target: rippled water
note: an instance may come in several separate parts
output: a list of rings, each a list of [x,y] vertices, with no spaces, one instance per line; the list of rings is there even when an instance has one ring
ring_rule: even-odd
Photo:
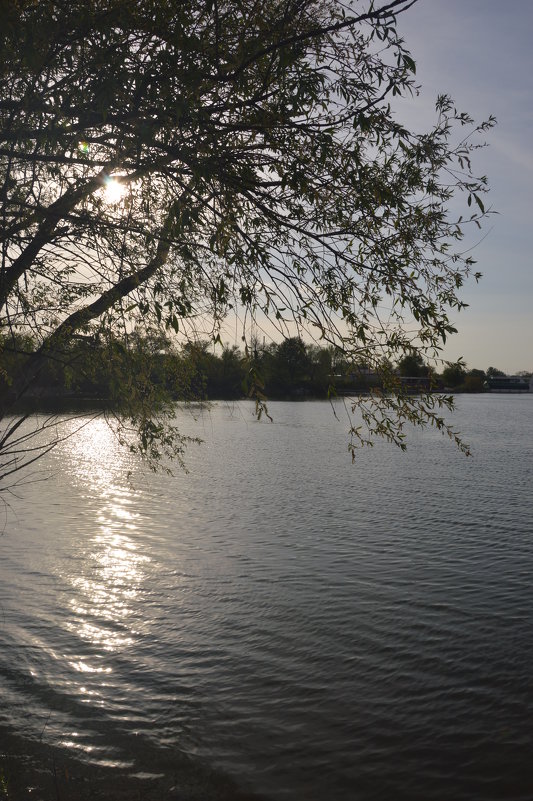
[[[208,413],[179,413],[182,429],[205,440],[188,453],[189,474],[147,476],[117,444],[103,422],[95,422],[47,457],[48,480],[27,486],[11,500],[0,545],[0,746],[13,787],[26,799],[24,786],[44,787],[52,753],[54,779],[72,792],[77,772],[114,798],[113,779],[145,798],[255,798],[319,801],[533,799],[533,396],[461,396],[456,420],[473,448],[474,458],[466,460],[435,432],[415,433],[407,455],[381,443],[349,464],[342,407],[337,421],[327,403],[271,403],[274,423],[254,422],[248,403],[218,404]]]

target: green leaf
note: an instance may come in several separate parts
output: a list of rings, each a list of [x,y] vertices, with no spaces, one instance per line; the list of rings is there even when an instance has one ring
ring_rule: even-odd
[[[483,214],[485,213],[485,208],[483,202],[482,202],[480,197],[476,194],[474,194],[474,198],[478,206]]]

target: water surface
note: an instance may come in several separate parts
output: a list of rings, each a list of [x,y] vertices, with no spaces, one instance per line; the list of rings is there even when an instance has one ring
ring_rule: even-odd
[[[475,456],[467,460],[435,431],[414,433],[407,455],[381,443],[350,464],[342,405],[336,420],[328,403],[271,403],[274,423],[254,421],[250,403],[217,404],[208,412],[177,412],[183,430],[205,440],[187,454],[189,474],[146,475],[98,420],[47,457],[47,481],[26,486],[10,502],[0,549],[0,748],[38,788],[42,759],[68,760],[70,784],[77,771],[111,789],[113,780],[157,798],[237,798],[241,794],[269,799],[350,800],[532,799],[533,795],[533,636],[532,539],[533,396],[462,396],[456,420]]]

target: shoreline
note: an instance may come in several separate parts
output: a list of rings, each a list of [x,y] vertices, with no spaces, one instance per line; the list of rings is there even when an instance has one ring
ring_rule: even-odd
[[[0,801],[25,801],[34,797],[37,801],[167,801],[258,801],[268,801],[265,797],[242,789],[228,776],[176,750],[172,754],[164,749],[155,749],[158,756],[164,756],[164,764],[154,764],[151,771],[147,765],[135,765],[125,768],[92,764],[76,758],[65,748],[40,741],[28,740],[0,725]]]

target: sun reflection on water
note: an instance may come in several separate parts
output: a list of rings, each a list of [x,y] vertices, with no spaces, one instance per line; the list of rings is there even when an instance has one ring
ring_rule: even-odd
[[[69,663],[79,673],[111,672],[111,668],[93,663],[108,653],[131,647],[136,639],[137,604],[144,585],[146,565],[151,561],[142,551],[139,535],[140,516],[136,509],[136,494],[128,484],[129,455],[118,443],[112,431],[104,420],[96,419],[83,428],[63,451],[62,458],[67,459],[73,479],[82,486],[94,509],[94,525],[85,520],[80,527],[80,550],[83,556],[82,567],[68,577],[74,592],[68,603],[72,614],[66,627],[90,647],[92,659],[85,654]]]

